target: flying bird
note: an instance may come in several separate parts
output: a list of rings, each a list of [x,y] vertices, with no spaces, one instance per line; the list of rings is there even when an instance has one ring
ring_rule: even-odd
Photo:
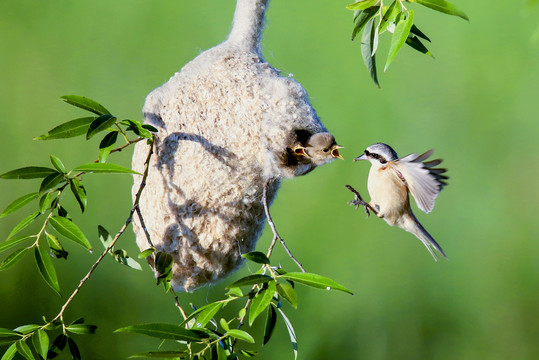
[[[432,149],[420,155],[414,153],[399,159],[397,153],[389,145],[382,143],[376,143],[366,148],[362,155],[354,159],[354,161],[367,160],[371,162],[371,167],[368,178],[368,189],[371,199],[369,203],[363,201],[351,187],[346,186],[356,194],[357,199],[349,203],[356,206],[364,205],[367,213],[370,208],[379,218],[383,218],[390,226],[397,226],[413,234],[423,243],[435,260],[438,260],[433,248],[446,259],[447,257],[441,247],[425,229],[417,219],[411,209],[408,193],[412,194],[419,209],[427,213],[433,210],[436,197],[447,183],[444,181],[449,178],[444,175],[446,169],[434,167],[442,163],[441,159],[422,162],[432,155],[434,150]]]

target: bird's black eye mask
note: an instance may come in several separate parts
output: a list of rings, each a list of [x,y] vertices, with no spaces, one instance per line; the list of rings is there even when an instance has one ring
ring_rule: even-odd
[[[379,162],[383,164],[387,163],[386,159],[382,156],[378,154],[369,152],[368,150],[365,150],[365,154],[366,156],[371,157],[378,160]]]

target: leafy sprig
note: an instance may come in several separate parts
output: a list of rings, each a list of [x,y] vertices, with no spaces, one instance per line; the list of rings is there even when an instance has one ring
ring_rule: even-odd
[[[354,11],[354,27],[352,33],[352,41],[361,33],[361,51],[363,60],[375,84],[379,87],[376,63],[376,55],[378,48],[380,36],[387,32],[392,34],[390,47],[384,68],[386,72],[405,43],[418,52],[434,57],[424,44],[422,40],[429,42],[432,41],[415,25],[414,16],[414,11],[405,7],[404,3],[416,3],[437,11],[469,20],[466,14],[454,5],[444,0],[397,0],[387,1],[391,5],[384,5],[384,0],[361,0],[347,6],[347,9]]]

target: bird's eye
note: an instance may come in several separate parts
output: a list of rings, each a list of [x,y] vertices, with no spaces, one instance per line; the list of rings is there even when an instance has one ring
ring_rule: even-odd
[[[372,154],[367,150],[365,150],[365,155],[369,156]]]
[[[327,148],[325,149],[322,150],[326,153],[329,152],[329,148]]]

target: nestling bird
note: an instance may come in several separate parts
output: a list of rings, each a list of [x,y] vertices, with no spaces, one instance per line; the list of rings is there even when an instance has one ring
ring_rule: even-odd
[[[449,178],[443,174],[447,169],[433,168],[441,163],[440,159],[424,162],[433,153],[432,149],[419,156],[414,153],[399,159],[397,153],[389,145],[382,143],[377,143],[368,147],[362,155],[353,160],[369,160],[372,165],[368,177],[368,189],[371,200],[368,204],[362,200],[350,201],[352,205],[361,205],[366,207],[366,211],[370,208],[378,217],[382,218],[391,226],[397,226],[413,234],[423,243],[436,261],[437,257],[432,248],[436,249],[441,255],[447,258],[441,247],[419,222],[413,213],[410,204],[408,192],[412,194],[419,209],[427,213],[432,211],[436,197],[447,183],[444,181]]]
[[[299,145],[293,148],[294,153],[305,157],[317,166],[320,166],[336,159],[336,158],[343,159],[338,150],[343,147],[337,144],[333,135],[326,132],[322,132],[310,136],[307,141],[305,146]]]

